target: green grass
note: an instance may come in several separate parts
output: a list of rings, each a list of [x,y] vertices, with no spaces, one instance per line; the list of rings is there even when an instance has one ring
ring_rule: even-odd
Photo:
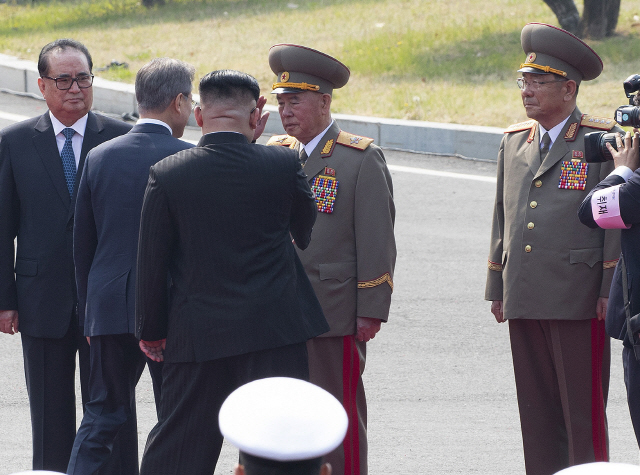
[[[136,70],[152,57],[171,56],[195,64],[198,78],[213,69],[228,68],[240,69],[256,76],[266,95],[274,78],[266,60],[271,44],[286,42],[307,45],[336,56],[351,68],[352,76],[347,86],[335,92],[333,110],[341,113],[503,127],[526,118],[515,83],[516,71],[524,58],[519,39],[521,27],[530,20],[558,24],[553,14],[541,0],[367,0],[354,2],[345,0],[290,1],[262,0],[174,0],[161,7],[146,9],[134,0],[52,0],[25,4],[15,3],[0,4],[0,52],[35,61],[42,45],[58,37],[73,37],[85,43],[93,54],[95,67],[102,67],[114,60],[129,63],[130,69],[116,68],[96,74],[109,79],[133,83]],[[617,36],[590,44],[603,58],[605,70],[601,78],[582,85],[578,102],[583,111],[610,117],[616,107],[627,102],[620,83],[631,74],[640,73],[640,26],[633,15],[640,15],[640,6],[628,0],[622,2]]]

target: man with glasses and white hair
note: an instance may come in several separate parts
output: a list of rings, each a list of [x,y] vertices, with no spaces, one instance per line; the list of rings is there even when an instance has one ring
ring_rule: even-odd
[[[38,84],[49,109],[45,114],[7,127],[0,132],[0,331],[10,334],[21,332],[26,381],[31,413],[33,448],[33,468],[65,472],[76,432],[75,376],[76,354],[79,350],[83,398],[86,402],[89,365],[88,346],[78,326],[78,313],[72,249],[75,201],[77,187],[88,151],[99,144],[127,132],[131,128],[128,124],[90,112],[93,97],[92,84],[92,58],[85,46],[75,40],[61,39],[48,44],[41,50],[38,63],[39,75]],[[17,235],[17,250],[13,245]]]
[[[81,475],[94,474],[118,453],[112,453],[113,442],[125,424],[136,425],[135,387],[144,369],[146,360],[135,336],[135,290],[138,235],[141,209],[150,167],[169,155],[194,146],[180,139],[192,111],[192,83],[196,69],[181,61],[168,58],[157,58],[142,67],[136,75],[135,87],[140,119],[130,132],[98,146],[88,154],[77,196],[74,235],[74,256],[78,293],[80,325],[90,342],[91,376],[89,383],[90,399],[76,437],[67,473]],[[138,474],[138,452],[137,431],[120,441],[119,463],[122,474]],[[156,390],[156,405],[159,406],[159,389],[162,378],[161,363],[150,361],[149,365]]]
[[[619,252],[619,233],[599,229],[589,230],[580,224],[576,210],[589,191],[612,170],[611,164],[585,163],[583,135],[596,129],[609,130],[616,128],[615,120],[583,115],[575,105],[580,81],[595,79],[602,72],[602,61],[592,49],[572,34],[550,25],[531,23],[522,29],[521,42],[526,58],[519,70],[522,74],[518,84],[529,121],[513,125],[506,130],[498,155],[497,187],[485,298],[492,301],[491,310],[499,323],[508,319],[527,475],[549,475],[570,465],[608,460],[607,431],[605,413],[609,379],[610,348],[604,325],[610,283]]]

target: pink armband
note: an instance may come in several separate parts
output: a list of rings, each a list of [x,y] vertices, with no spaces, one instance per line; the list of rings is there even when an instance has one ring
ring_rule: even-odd
[[[632,226],[627,226],[623,221],[620,215],[619,198],[619,189],[621,185],[615,186],[596,191],[592,196],[591,203],[593,217],[596,223],[600,228],[607,229],[628,229]]]

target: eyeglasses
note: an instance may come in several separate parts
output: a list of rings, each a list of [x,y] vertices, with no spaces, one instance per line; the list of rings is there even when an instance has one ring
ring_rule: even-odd
[[[55,81],[57,89],[62,90],[68,90],[72,87],[74,80],[80,89],[86,89],[92,86],[94,75],[82,75],[77,77],[55,77],[43,76],[41,77]]]
[[[528,87],[534,90],[539,90],[542,85],[560,82],[568,81],[568,79],[561,79],[550,81],[538,81],[534,80],[528,81],[525,78],[521,77],[516,80],[517,85],[519,89],[523,90]]]

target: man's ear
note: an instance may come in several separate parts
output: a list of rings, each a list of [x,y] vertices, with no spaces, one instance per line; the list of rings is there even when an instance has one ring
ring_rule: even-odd
[[[234,475],[245,475],[245,471],[243,465],[239,464],[237,464],[234,471]]]
[[[260,117],[261,110],[257,108],[251,112],[249,119],[250,121],[250,126],[251,130],[255,130],[257,127],[258,119],[259,121]]]
[[[329,112],[332,99],[332,96],[329,94],[323,94],[322,97],[322,107],[323,111]]]
[[[38,86],[40,91],[44,98],[45,96],[45,82],[43,78],[39,77],[37,81],[38,82]]]
[[[566,88],[565,101],[570,101],[573,97],[574,99],[576,94],[577,88],[577,84],[576,82],[572,80],[568,80],[567,82],[566,80],[564,87]]]
[[[194,115],[196,122],[199,127],[203,127],[203,121],[202,110],[200,105],[197,105],[194,110]]]
[[[321,468],[320,473],[320,475],[331,475],[332,471],[331,465],[328,463],[324,463]]]

